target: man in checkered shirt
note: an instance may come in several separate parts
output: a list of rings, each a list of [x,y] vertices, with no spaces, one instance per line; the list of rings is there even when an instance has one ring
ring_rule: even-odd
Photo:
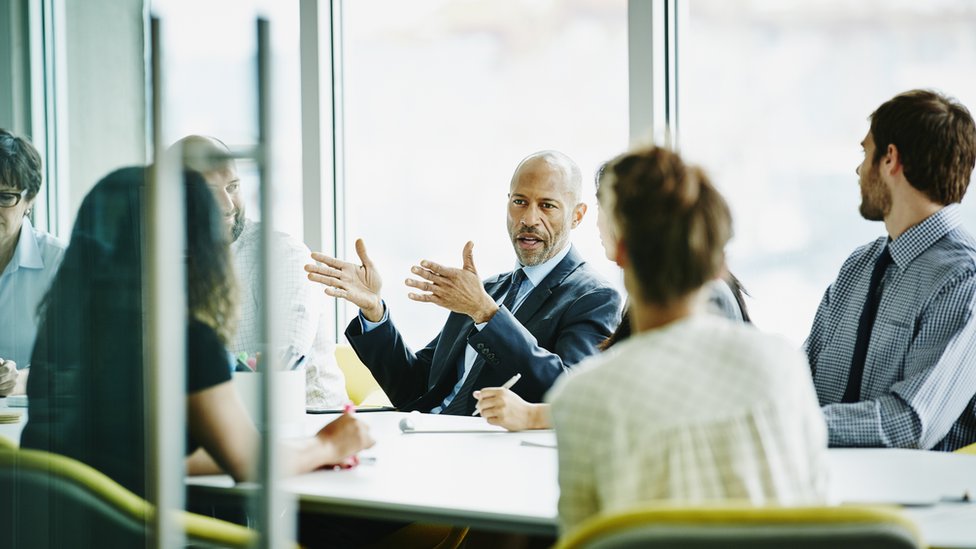
[[[306,405],[316,407],[337,407],[348,401],[344,377],[335,360],[334,344],[325,332],[323,297],[313,284],[306,279],[303,266],[310,252],[304,243],[287,234],[275,231],[271,248],[278,253],[275,276],[279,288],[284,316],[284,346],[288,346],[295,357],[304,356],[306,376]],[[237,333],[228,350],[235,355],[246,353],[252,356],[263,347],[258,328],[262,304],[259,294],[260,223],[247,219],[236,165],[224,143],[213,137],[191,135],[180,140],[185,167],[202,173],[225,216],[232,240],[231,249],[239,287],[240,319]]]
[[[857,249],[842,265],[838,278],[825,292],[805,345],[832,446],[923,448],[950,451],[976,441],[976,244],[976,240],[963,228],[958,205],[967,189],[976,159],[976,126],[967,108],[954,100],[932,91],[914,90],[900,94],[882,105],[870,117],[870,129],[863,141],[864,159],[858,170],[862,199],[860,211],[865,219],[885,222],[887,235]]]

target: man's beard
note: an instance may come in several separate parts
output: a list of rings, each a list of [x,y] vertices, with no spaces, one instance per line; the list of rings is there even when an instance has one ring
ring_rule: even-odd
[[[245,219],[243,211],[238,210],[234,217],[234,221],[233,225],[231,229],[231,242],[235,242],[239,238],[243,231],[245,227]]]
[[[511,237],[514,249],[521,265],[526,266],[533,266],[541,264],[550,258],[554,243],[550,240],[545,239],[537,229],[523,226],[514,234]],[[542,245],[538,251],[532,251],[522,250],[519,245],[518,235],[532,234],[537,237]]]
[[[862,201],[859,208],[859,211],[863,218],[870,221],[883,221],[890,211],[891,207],[891,193],[881,180],[879,170],[877,166],[872,166],[869,171],[865,180],[861,182],[861,187]]]

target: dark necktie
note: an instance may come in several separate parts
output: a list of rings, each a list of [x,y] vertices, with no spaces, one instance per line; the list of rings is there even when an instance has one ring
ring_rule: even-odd
[[[480,371],[476,371],[478,363],[484,359],[479,356],[475,361],[465,380],[452,401],[440,413],[446,415],[469,415],[474,408],[471,395],[473,391],[477,375]],[[526,277],[522,269],[517,269],[511,276],[512,281],[502,305],[510,312],[513,312],[520,288]],[[473,326],[472,333],[476,330]]]
[[[868,293],[862,311],[859,322],[856,341],[847,385],[842,402],[851,403],[860,401],[861,388],[865,361],[880,298],[883,290],[880,285],[888,266],[893,262],[886,244],[881,254],[876,260],[869,284]]]
[[[512,280],[510,287],[503,303],[503,304],[510,312],[514,313],[514,310],[517,297],[521,287],[526,277],[522,268],[515,270],[511,276]]]

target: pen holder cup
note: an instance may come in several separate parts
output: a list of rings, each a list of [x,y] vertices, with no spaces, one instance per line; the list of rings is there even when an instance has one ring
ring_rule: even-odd
[[[292,437],[292,433],[301,431],[305,414],[305,369],[273,372],[274,388],[273,398],[276,408],[276,423],[279,427],[279,434]],[[261,398],[262,385],[266,374],[262,372],[233,372],[234,386],[250,416],[258,429],[262,428],[258,411]]]

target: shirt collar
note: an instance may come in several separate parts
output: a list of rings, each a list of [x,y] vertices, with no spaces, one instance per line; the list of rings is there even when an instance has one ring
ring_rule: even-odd
[[[516,269],[522,268],[526,277],[532,284],[532,287],[537,287],[568,254],[572,248],[572,244],[567,244],[563,249],[550,259],[540,264],[533,266],[523,266],[517,262]]]
[[[908,264],[937,241],[961,224],[961,217],[958,204],[951,204],[944,207],[921,222],[911,227],[894,240],[888,243],[889,251],[893,260],[900,269],[906,268]]]
[[[34,234],[33,228],[29,218],[25,217],[21,229],[16,249],[8,267],[7,272],[15,272],[18,268],[39,269],[44,269],[44,264],[40,249]]]

